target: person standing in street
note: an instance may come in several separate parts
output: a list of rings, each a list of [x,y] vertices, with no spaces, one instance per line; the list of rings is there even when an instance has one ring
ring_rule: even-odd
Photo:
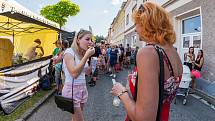
[[[144,2],[133,15],[136,30],[140,38],[149,44],[139,50],[137,54],[137,76],[135,84],[134,96],[131,98],[127,92],[126,88],[122,84],[118,83],[114,84],[111,92],[114,96],[118,96],[123,104],[128,115],[127,121],[168,121],[170,108],[170,105],[175,96],[176,90],[180,81],[180,78],[183,72],[182,64],[179,56],[177,52],[173,46],[176,40],[176,36],[173,27],[171,17],[167,11],[163,8],[156,4],[152,2]],[[163,62],[163,66],[159,64]],[[163,91],[160,90],[163,88]]]
[[[126,53],[125,52],[126,56],[126,65],[128,69],[129,67],[131,63],[130,64],[131,58],[131,46],[130,48],[129,44],[127,44]]]
[[[53,45],[54,43],[56,47],[53,51],[53,55],[52,53],[53,57],[57,55],[59,52],[61,47],[61,43],[62,44],[60,40],[58,40],[53,43]]]
[[[189,47],[189,52],[185,53],[184,56],[184,65],[187,65],[189,68],[191,72],[192,70],[192,66],[193,66],[192,62],[195,61],[194,47]]]
[[[198,53],[197,57],[195,61],[192,61],[192,63],[194,66],[193,70],[191,71],[192,85],[192,89],[193,93],[195,88],[196,88],[196,84],[195,80],[196,78],[200,78],[201,76],[201,72],[200,74],[203,65],[204,63],[204,61],[203,50],[199,50]]]
[[[92,69],[92,74],[91,72],[92,76],[89,82],[88,81],[89,86],[93,87],[94,86],[96,85],[96,82],[98,78],[98,68],[99,70],[97,63],[98,65],[98,60],[100,53],[98,52],[99,48],[98,50],[99,46],[95,46],[95,51],[94,55],[92,55],[89,59],[88,63]]]
[[[72,99],[73,99],[74,105],[74,109],[75,113],[73,114],[72,115],[72,121],[84,121],[84,116],[83,112],[84,106],[87,101],[88,95],[87,87],[86,86],[85,71],[88,70],[93,70],[88,66],[87,62],[90,57],[95,53],[95,48],[91,46],[93,45],[92,38],[92,34],[90,31],[84,30],[80,30],[75,37],[71,46],[72,47],[67,49],[64,53],[63,62],[63,66],[62,66],[65,76],[65,83],[62,90],[62,96]],[[72,95],[72,91],[73,93],[73,98]]]
[[[117,60],[118,54],[117,56],[118,51],[119,50],[117,50],[115,45],[113,45],[111,46],[110,55],[110,66],[112,74],[111,72],[110,76],[112,77],[112,75],[115,79],[116,78],[116,74],[115,65],[117,64]]]
[[[107,61],[106,68],[107,66],[106,70],[107,68],[106,72],[107,70],[106,74],[110,74],[111,73],[110,60],[110,52],[111,50],[110,45],[107,45],[107,49],[106,54]]]
[[[123,65],[123,60],[125,51],[123,46],[122,45],[121,43],[119,46],[119,48],[121,52],[121,54],[119,58],[119,61],[121,69],[122,71]]]
[[[54,72],[55,77],[56,89],[58,94],[61,94],[63,85],[62,77],[63,78],[61,75],[62,69],[62,61],[63,55],[66,49],[67,47],[68,49],[69,42],[67,40],[63,40],[60,48],[60,46],[58,46],[60,49],[57,55],[55,55],[54,59],[53,57]]]

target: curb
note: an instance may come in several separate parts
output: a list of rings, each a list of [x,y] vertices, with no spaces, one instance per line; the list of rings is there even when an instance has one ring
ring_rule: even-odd
[[[201,97],[205,100],[210,104],[215,105],[215,98],[214,97],[209,95],[202,91],[197,89],[195,89],[196,96],[197,95]]]
[[[45,102],[54,94],[56,90],[54,89],[52,89],[51,92],[50,92],[47,94],[35,104],[22,115],[20,115],[22,116],[18,119],[14,121],[25,121],[40,107],[43,103],[44,105],[44,101]]]

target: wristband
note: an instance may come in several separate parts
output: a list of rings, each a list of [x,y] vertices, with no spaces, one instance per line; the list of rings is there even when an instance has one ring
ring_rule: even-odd
[[[119,94],[117,96],[120,100],[120,96],[129,91],[125,90],[123,91]]]

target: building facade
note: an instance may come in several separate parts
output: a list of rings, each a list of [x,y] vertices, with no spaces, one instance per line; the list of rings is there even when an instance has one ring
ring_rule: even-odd
[[[135,32],[135,28],[134,23],[132,19],[132,15],[133,11],[137,9],[145,0],[128,0],[122,4],[121,8],[117,15],[114,19],[112,23],[110,29],[109,27],[108,37],[107,37],[109,42],[113,44],[122,44],[125,48],[128,43],[133,48],[137,46],[142,47],[144,44],[144,42],[139,41],[139,37],[137,33]]]
[[[215,21],[215,11],[214,7],[215,3],[215,0],[127,0],[124,7],[124,41],[120,41],[116,39],[119,43],[124,45],[129,44],[133,47],[137,46],[141,47],[146,44],[139,41],[139,37],[135,31],[135,27],[132,18],[132,14],[134,10],[138,9],[141,4],[146,1],[151,1],[155,2],[159,4],[171,13],[175,31],[177,39],[174,45],[176,47],[182,61],[183,63],[184,57],[184,53],[188,51],[189,47],[193,46],[195,49],[195,54],[197,57],[198,50],[202,49],[204,52],[204,64],[201,72],[203,76],[195,82],[197,82],[197,88],[207,94],[215,97],[215,40],[214,42],[215,35],[214,33],[215,29],[214,25]],[[117,34],[112,31],[110,34],[116,38]],[[116,29],[118,26],[113,29]]]
[[[108,30],[108,34],[106,38],[108,45],[111,41],[111,26]]]
[[[196,81],[197,83],[197,89],[198,89],[214,97],[215,97],[215,43],[214,39],[215,37],[215,33],[214,35],[215,29],[214,25],[215,21],[215,8],[214,10],[215,1],[213,0],[157,0],[157,2],[161,4],[164,8],[172,14],[175,31],[176,31],[177,39],[175,46],[177,49],[183,63],[184,57],[184,53],[188,51],[189,47],[193,46],[194,48],[195,54],[197,57],[198,49],[202,49],[204,53],[204,64],[201,72],[203,77]]]
[[[126,2],[122,3],[121,9],[119,10],[117,15],[114,19],[111,25],[112,26],[111,30],[112,30],[111,34],[112,32],[111,36],[112,34],[111,39],[111,43],[116,45],[123,44],[124,40],[124,32],[125,26],[124,22],[125,14],[124,6],[125,8],[125,3]]]
[[[137,45],[137,43],[138,37],[136,32],[135,31],[134,21],[133,23],[132,19],[132,15],[133,11],[137,9],[137,1],[135,0],[127,0],[125,7],[125,31],[124,30],[125,38],[124,36],[125,40],[123,44],[125,45],[129,44],[132,48],[133,47],[136,45]]]

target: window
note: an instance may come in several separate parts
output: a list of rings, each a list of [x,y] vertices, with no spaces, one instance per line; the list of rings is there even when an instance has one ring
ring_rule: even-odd
[[[190,37],[188,35],[187,37],[183,37],[183,48],[189,48],[190,46]]]
[[[196,48],[201,48],[201,36],[199,35],[197,36],[193,36],[193,47]]]
[[[156,0],[157,3],[161,5],[168,1],[169,0]],[[147,1],[148,0],[146,0],[146,1]]]
[[[135,34],[132,38],[134,44],[136,44],[136,42],[137,38]]]
[[[197,17],[190,18],[182,21],[182,34],[192,33],[201,32],[201,23],[200,16],[195,16]]]
[[[137,36],[135,34],[133,37],[132,35],[131,47],[132,47],[136,46],[137,42]]]
[[[126,19],[126,25],[130,24],[129,23],[129,14],[127,14]]]

